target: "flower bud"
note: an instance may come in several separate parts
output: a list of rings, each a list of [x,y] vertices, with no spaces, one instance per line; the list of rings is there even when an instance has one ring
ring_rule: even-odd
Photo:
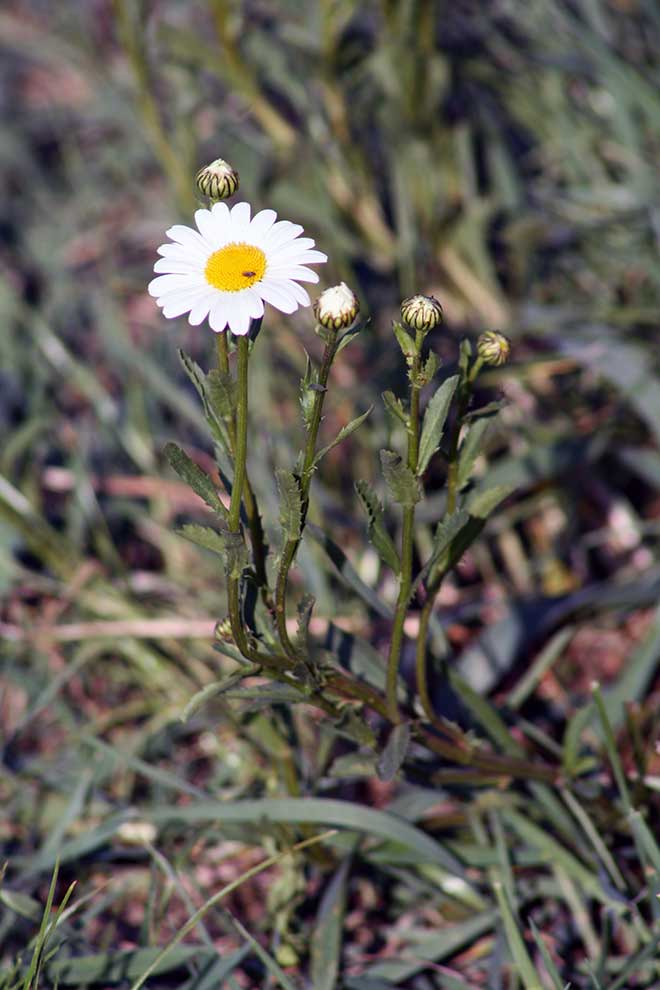
[[[438,325],[443,320],[443,313],[441,305],[435,297],[418,294],[404,300],[401,306],[401,313],[404,323],[416,331],[428,332]]]
[[[326,289],[319,297],[314,304],[314,313],[317,320],[322,326],[332,330],[337,330],[348,327],[355,321],[360,308],[358,300],[352,290],[342,281],[339,285]]]
[[[211,200],[218,201],[225,199],[235,194],[239,186],[239,174],[231,165],[222,159],[217,159],[197,172],[195,181],[198,189]]]
[[[509,357],[510,349],[510,342],[507,337],[497,331],[487,331],[480,335],[477,342],[477,353],[484,363],[491,366],[499,366],[505,363]]]

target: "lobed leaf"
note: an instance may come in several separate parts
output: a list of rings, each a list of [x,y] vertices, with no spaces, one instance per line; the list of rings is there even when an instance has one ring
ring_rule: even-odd
[[[421,488],[418,480],[408,466],[396,452],[384,449],[380,451],[380,456],[383,473],[387,486],[393,499],[404,507],[412,507],[421,499]]]
[[[342,428],[336,437],[332,442],[321,449],[316,455],[314,461],[315,467],[327,453],[357,430],[369,415],[374,407],[371,405],[367,411],[354,419]]]
[[[398,553],[392,540],[385,527],[383,507],[372,487],[365,481],[357,481],[354,486],[361,504],[368,518],[368,533],[369,539],[377,551],[382,561],[398,575],[400,571],[400,561]]]
[[[280,513],[279,518],[286,540],[298,540],[302,532],[302,520],[303,514],[302,495],[299,478],[291,472],[281,469],[276,469],[277,483],[280,495]]]
[[[454,394],[459,381],[459,376],[452,376],[444,381],[432,397],[425,411],[420,441],[417,468],[417,475],[421,476],[425,471],[431,458],[438,448],[442,439],[445,424]]]
[[[228,519],[228,510],[219,497],[212,479],[176,444],[169,442],[164,449],[164,453],[170,465],[183,481],[187,483],[204,501],[211,509],[224,519]]]

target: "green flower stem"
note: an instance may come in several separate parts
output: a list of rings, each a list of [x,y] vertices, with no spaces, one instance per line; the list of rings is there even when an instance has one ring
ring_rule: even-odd
[[[336,353],[337,341],[336,333],[327,330],[325,340],[325,346],[319,371],[310,424],[308,429],[300,478],[300,484],[302,508],[301,537],[287,540],[283,549],[277,576],[275,596],[276,626],[283,650],[288,658],[297,662],[300,658],[289,636],[286,623],[286,604],[289,572],[294,560],[301,541],[309,505],[309,493],[313,475],[318,433],[322,419],[322,413],[330,370]]]
[[[266,562],[267,552],[263,528],[257,502],[246,467],[243,496],[253,554],[253,558],[257,583],[268,599]],[[219,370],[225,373],[229,372],[229,364],[227,332],[216,333],[217,362]],[[235,449],[236,441],[236,433],[234,420],[230,420],[227,425],[231,446]]]
[[[437,727],[437,719],[428,688],[426,663],[428,631],[430,620],[443,579],[447,572],[446,566],[440,565],[427,590],[427,597],[420,614],[420,622],[416,647],[416,678],[418,695],[424,712],[429,721]],[[458,495],[458,473],[459,459],[458,452],[461,429],[471,400],[473,385],[483,364],[482,358],[478,356],[473,365],[459,385],[457,412],[450,439],[448,461],[446,517],[455,512]]]
[[[412,576],[415,509],[413,505],[403,507],[400,582],[389,653],[386,677],[386,691],[387,707],[390,720],[396,724],[400,720],[397,699],[397,682],[404,631],[404,627],[412,586]],[[417,470],[419,439],[419,403],[421,387],[419,383],[422,344],[425,334],[418,330],[416,337],[416,352],[410,371],[410,409],[407,448],[407,466],[416,476]]]

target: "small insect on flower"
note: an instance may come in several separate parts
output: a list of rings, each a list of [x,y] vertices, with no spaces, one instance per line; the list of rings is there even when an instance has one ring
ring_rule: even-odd
[[[307,265],[327,262],[327,256],[315,248],[312,238],[300,237],[303,227],[286,220],[278,221],[276,211],[266,209],[252,216],[249,203],[237,203],[231,210],[223,203],[216,203],[210,210],[200,209],[195,214],[197,230],[177,224],[166,231],[171,240],[157,249],[161,256],[153,270],[159,274],[147,288],[168,319],[188,313],[189,324],[200,325],[206,318],[214,332],[223,332],[227,327],[236,335],[247,335],[252,320],[262,317],[265,302],[285,313],[292,313],[300,306],[310,306],[310,297],[300,282],[317,283],[320,276]]]

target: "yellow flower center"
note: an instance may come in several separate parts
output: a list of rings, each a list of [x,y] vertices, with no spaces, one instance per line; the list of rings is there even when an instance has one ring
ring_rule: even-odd
[[[207,262],[204,273],[207,281],[210,285],[217,289],[230,292],[236,292],[246,288],[261,280],[265,274],[266,266],[266,256],[262,250],[252,245],[245,243],[231,243],[212,253]]]

